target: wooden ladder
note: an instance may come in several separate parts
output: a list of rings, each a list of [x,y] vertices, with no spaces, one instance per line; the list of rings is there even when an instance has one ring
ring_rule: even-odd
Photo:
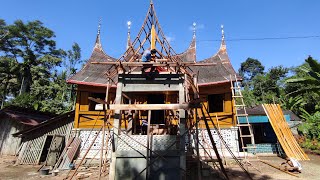
[[[256,155],[256,147],[254,137],[253,129],[250,123],[249,122],[248,116],[242,94],[241,89],[240,83],[237,79],[236,74],[234,77],[234,81],[232,80],[232,76],[230,75],[231,88],[233,101],[233,105],[235,110],[235,114],[237,122],[237,126],[239,130],[239,134],[241,142],[241,147],[245,153],[245,158],[247,158],[247,155],[250,149],[254,150],[253,151],[253,155]],[[248,145],[244,142],[248,142],[249,139],[250,141],[252,146],[246,146]],[[237,109],[243,109],[243,113],[239,114]]]

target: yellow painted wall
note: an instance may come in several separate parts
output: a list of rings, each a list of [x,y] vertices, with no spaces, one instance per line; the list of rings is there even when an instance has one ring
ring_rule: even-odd
[[[77,128],[100,128],[103,124],[103,120],[104,114],[103,112],[95,111],[89,109],[90,105],[90,103],[94,103],[89,101],[87,97],[91,97],[93,93],[106,93],[106,88],[104,87],[94,87],[79,85],[77,91],[77,97],[75,109],[75,118],[74,123],[75,121],[74,127]],[[110,96],[113,92],[114,95],[114,90],[110,90]],[[112,97],[108,98],[112,100]],[[112,121],[111,123],[113,123],[113,118]]]
[[[223,108],[223,112],[210,113],[211,118],[215,125],[218,125],[217,120],[218,118],[219,122],[219,126],[222,128],[226,128],[231,127],[236,125],[235,117],[234,116],[235,112],[234,112],[232,96],[230,87],[230,83],[224,83],[226,84],[207,86],[203,87],[199,87],[200,97],[200,99],[205,103],[203,103],[205,107],[209,110],[208,103],[208,96],[214,94],[224,94]],[[206,118],[211,129],[213,126],[210,119],[208,114],[204,110]],[[205,125],[203,121],[199,123],[199,128],[205,128]],[[202,110],[198,110],[198,115],[203,119],[201,111]]]
[[[94,87],[79,85],[78,87],[75,113],[75,128],[83,128],[87,129],[96,128],[100,128],[103,123],[103,113],[98,111],[89,110],[90,104],[91,102],[87,99],[94,93],[106,93],[106,87]],[[236,125],[234,114],[234,110],[232,104],[232,99],[231,95],[230,84],[226,82],[226,84],[211,86],[199,87],[200,95],[201,100],[204,102],[204,106],[208,109],[208,95],[213,94],[224,94],[224,99],[223,112],[211,113],[210,114],[214,123],[218,126],[216,119],[216,114],[219,121],[219,127],[224,128],[230,127]],[[165,99],[167,103],[177,103],[177,94],[168,94]],[[109,97],[109,101],[112,102],[115,96],[115,89],[110,89]],[[141,102],[146,102],[146,97],[142,94],[141,97],[134,97],[132,98],[137,99]],[[121,128],[125,129],[128,125],[127,120],[122,120]],[[178,120],[175,118],[170,118],[170,124],[177,124]],[[206,118],[211,128],[214,128],[207,113],[206,113]],[[199,128],[206,128],[203,121],[199,123]],[[107,120],[113,125],[113,115]],[[173,114],[177,113],[174,111],[170,112],[166,110],[166,115]],[[198,114],[200,118],[203,118],[201,114],[201,110],[198,110]],[[140,118],[146,118],[141,113]],[[124,116],[123,119],[127,119]],[[110,113],[113,114],[113,112]]]

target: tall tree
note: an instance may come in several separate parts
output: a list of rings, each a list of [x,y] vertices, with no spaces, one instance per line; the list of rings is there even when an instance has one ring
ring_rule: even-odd
[[[9,33],[4,39],[6,46],[2,49],[8,56],[12,56],[16,58],[21,64],[22,79],[21,90],[20,94],[26,92],[30,92],[33,79],[32,69],[36,67],[42,67],[42,70],[49,73],[52,68],[57,65],[61,64],[61,58],[62,50],[56,50],[56,43],[53,39],[55,36],[53,31],[44,26],[42,22],[38,21],[33,21],[25,23],[21,20],[17,20],[11,25],[5,26]]]
[[[239,74],[244,78],[244,81],[248,81],[253,79],[256,75],[261,74],[265,73],[264,72],[265,67],[263,66],[259,60],[251,58],[247,58],[245,62],[241,63],[241,66],[239,70]]]
[[[7,29],[5,21],[2,19],[0,19],[0,51],[4,51],[8,45],[5,40],[5,39],[9,33]]]
[[[70,76],[75,74],[77,70],[77,66],[81,64],[82,63],[81,56],[81,49],[77,42],[72,45],[72,49],[67,51],[67,59],[66,57],[63,63],[67,76]]]
[[[6,100],[6,98],[9,93],[14,94],[18,88],[19,67],[19,65],[15,59],[8,57],[0,56],[0,79],[1,103],[1,108],[3,107],[4,103]]]
[[[278,99],[281,97],[283,85],[282,86],[282,81],[288,72],[288,68],[286,68],[282,66],[271,67],[265,74],[260,74],[255,76],[252,80],[252,88],[254,96],[258,99],[258,101],[262,103],[266,103],[279,102]]]
[[[63,63],[65,70],[61,73],[64,74],[65,72],[65,80],[76,73],[77,69],[83,61],[82,59],[81,61],[81,50],[80,46],[76,43],[75,42],[72,46],[72,49],[67,51],[67,55]],[[64,86],[65,92],[64,90],[64,95],[67,96],[67,102],[69,103],[69,107],[73,107],[71,108],[74,109],[75,93],[74,88],[75,90],[75,85],[71,84],[72,85],[67,85],[65,82]]]

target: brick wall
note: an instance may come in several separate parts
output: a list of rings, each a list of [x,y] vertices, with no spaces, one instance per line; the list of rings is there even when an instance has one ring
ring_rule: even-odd
[[[256,144],[256,153],[268,153],[277,154],[281,154],[282,152],[281,146],[279,144],[269,143],[265,143],[261,144]],[[254,153],[254,149],[248,149],[249,154],[250,153]],[[252,147],[252,144],[249,144],[246,146],[251,147]]]

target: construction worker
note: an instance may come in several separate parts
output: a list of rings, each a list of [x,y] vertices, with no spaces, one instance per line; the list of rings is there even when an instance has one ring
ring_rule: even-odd
[[[142,121],[141,127],[142,131],[142,135],[147,135],[148,123],[148,121],[144,119]]]
[[[142,56],[142,62],[149,62],[151,59],[151,53],[150,48],[149,48],[145,50]]]
[[[151,61],[155,61],[156,55],[156,51],[157,53],[156,49],[152,49],[151,52]]]
[[[149,47],[148,49],[146,49],[142,55],[142,62],[146,62],[155,61],[156,53],[157,51],[154,49],[151,50],[151,52]]]
[[[142,62],[146,62],[155,61],[156,53],[157,51],[154,49],[153,48],[150,52],[150,48],[149,48],[145,50],[142,56]],[[142,71],[144,72],[146,68],[148,68],[147,66],[143,66]],[[151,67],[150,73],[151,71],[152,73],[155,69],[155,67]]]

